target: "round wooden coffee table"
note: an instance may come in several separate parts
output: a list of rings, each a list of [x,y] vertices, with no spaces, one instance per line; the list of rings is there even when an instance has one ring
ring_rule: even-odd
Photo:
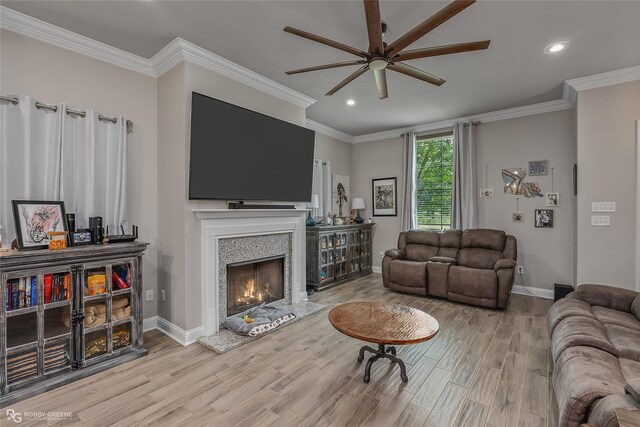
[[[402,345],[420,343],[430,339],[438,333],[439,325],[436,319],[422,311],[408,306],[378,302],[363,302],[346,303],[336,306],[329,313],[328,318],[333,327],[344,334],[360,340],[378,344],[378,350],[365,345],[359,350],[358,362],[363,362],[365,350],[374,354],[367,361],[363,379],[365,383],[369,383],[372,364],[379,359],[386,358],[399,364],[401,371],[400,375],[403,382],[408,382],[405,365],[401,359],[396,356],[396,348],[392,345]]]

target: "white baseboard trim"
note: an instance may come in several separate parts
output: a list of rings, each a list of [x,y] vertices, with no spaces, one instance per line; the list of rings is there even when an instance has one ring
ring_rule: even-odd
[[[382,269],[381,266],[372,266],[372,269],[373,273],[380,273],[380,274],[382,273]]]
[[[547,299],[554,300],[554,291],[549,289],[539,288],[527,286],[526,289],[521,285],[513,285],[511,292],[516,294],[527,295],[531,296],[532,295]]]
[[[151,316],[153,317],[145,318],[143,320],[143,332],[151,331],[152,330],[157,329],[158,325],[157,327],[158,316]]]
[[[157,317],[157,329],[184,346],[194,343],[198,337],[202,336],[203,330],[201,326],[187,331],[161,317]]]

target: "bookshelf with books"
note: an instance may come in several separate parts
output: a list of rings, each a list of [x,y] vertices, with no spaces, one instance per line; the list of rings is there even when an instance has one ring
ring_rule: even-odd
[[[147,354],[142,345],[142,288],[141,257],[148,244],[137,242],[111,245],[71,248],[59,251],[12,251],[0,254],[0,282],[2,290],[0,296],[0,406],[25,398],[37,392],[56,387]]]

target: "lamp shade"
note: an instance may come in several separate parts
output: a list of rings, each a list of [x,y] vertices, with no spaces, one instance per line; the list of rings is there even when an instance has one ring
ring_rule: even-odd
[[[313,194],[311,200],[309,207],[312,208],[316,209],[319,208],[319,198],[318,194]]]
[[[354,209],[364,209],[365,207],[365,202],[364,198],[354,198],[352,199],[351,208]]]

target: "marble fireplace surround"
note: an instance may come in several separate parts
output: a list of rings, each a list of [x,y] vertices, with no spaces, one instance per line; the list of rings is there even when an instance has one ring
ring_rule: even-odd
[[[298,209],[200,209],[193,212],[201,223],[201,243],[203,336],[218,333],[221,320],[226,316],[226,295],[221,295],[220,288],[226,284],[226,262],[236,262],[244,259],[237,249],[237,244],[248,243],[254,246],[246,255],[246,260],[271,256],[275,254],[268,246],[275,243],[280,254],[285,254],[285,299],[294,304],[307,299],[306,291],[305,220],[307,211]],[[283,252],[286,241],[290,242],[288,254]],[[261,245],[257,243],[266,244],[264,254],[259,251]],[[225,309],[221,308],[223,302]],[[223,296],[225,301],[220,301]]]

